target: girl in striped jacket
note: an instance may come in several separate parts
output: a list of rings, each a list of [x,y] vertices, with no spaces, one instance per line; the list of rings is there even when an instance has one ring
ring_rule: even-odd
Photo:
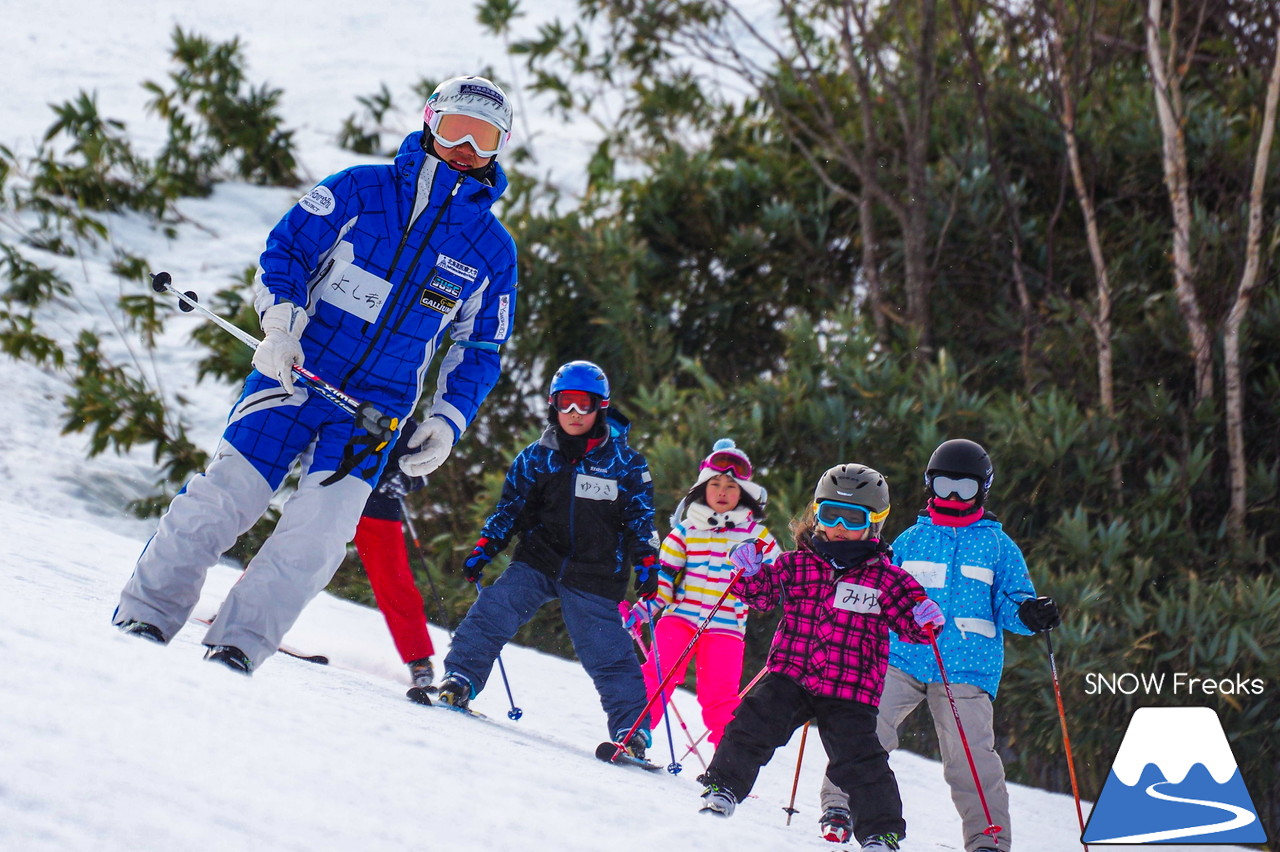
[[[654,630],[655,641],[642,668],[650,698],[660,683],[658,668],[674,663],[722,595],[733,572],[726,553],[739,542],[760,541],[764,563],[770,563],[781,550],[762,520],[766,491],[752,480],[753,470],[749,457],[729,439],[720,439],[701,464],[697,480],[682,502],[685,512],[661,545],[658,595],[653,600],[636,602],[629,623],[635,625],[661,611]],[[717,745],[739,702],[747,606],[730,593],[688,657],[696,664],[696,692],[710,743]],[[673,691],[685,680],[685,671],[669,679],[664,700],[653,703],[651,726],[656,728]]]

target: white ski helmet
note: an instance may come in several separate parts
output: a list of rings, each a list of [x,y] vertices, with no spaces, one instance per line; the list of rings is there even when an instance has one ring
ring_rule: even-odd
[[[448,115],[468,116],[489,123],[500,130],[496,144],[484,145],[471,138],[472,144],[482,156],[492,156],[504,147],[509,140],[513,124],[513,111],[509,100],[501,88],[489,79],[477,76],[460,76],[446,80],[438,85],[426,101],[423,117],[424,123],[428,130],[439,139],[440,135],[439,129],[442,118]],[[443,141],[447,148],[464,140],[453,138]]]

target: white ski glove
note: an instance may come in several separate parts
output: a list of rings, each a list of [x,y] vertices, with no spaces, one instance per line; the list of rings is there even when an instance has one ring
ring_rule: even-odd
[[[293,365],[302,365],[304,358],[299,339],[309,319],[305,311],[290,302],[281,302],[268,309],[261,317],[261,328],[265,335],[264,340],[257,346],[252,362],[254,367],[265,375],[277,379],[289,394],[294,393]]]
[[[399,463],[401,470],[411,477],[427,476],[437,470],[450,454],[455,439],[453,428],[448,421],[438,416],[431,416],[406,440],[406,446],[411,452],[401,457]]]

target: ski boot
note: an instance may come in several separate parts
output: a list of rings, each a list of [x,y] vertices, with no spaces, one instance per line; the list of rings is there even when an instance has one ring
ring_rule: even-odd
[[[252,676],[253,663],[242,650],[233,646],[223,645],[208,646],[204,659],[208,661],[217,662],[238,673],[247,676]]]
[[[897,833],[888,833],[875,835],[865,838],[862,842],[861,849],[876,852],[898,852],[900,848],[899,842],[901,838]]]
[[[820,833],[825,840],[834,843],[847,843],[851,835],[852,823],[850,810],[840,807],[830,807],[825,810],[820,819]]]
[[[413,686],[426,690],[431,688],[434,677],[434,667],[430,658],[423,658],[407,663],[410,673]]]
[[[159,628],[151,624],[137,620],[128,620],[119,625],[119,629],[125,634],[138,636],[163,645],[168,641]]]
[[[440,703],[446,704],[459,709],[466,710],[472,697],[472,691],[470,679],[456,672],[448,672],[442,680],[438,688],[437,699]]]
[[[646,749],[652,745],[651,733],[646,729],[639,729],[624,743],[622,738],[626,736],[628,729],[618,730],[615,736],[615,742],[624,745],[626,752],[632,757],[641,761],[646,760]]]
[[[708,783],[702,793],[702,804],[698,812],[726,818],[733,815],[737,802],[736,796],[727,788],[714,783]]]

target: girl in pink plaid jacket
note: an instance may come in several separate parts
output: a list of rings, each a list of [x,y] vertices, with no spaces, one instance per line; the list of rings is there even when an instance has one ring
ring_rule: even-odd
[[[887,668],[890,628],[906,641],[928,642],[929,632],[945,623],[939,608],[909,574],[892,564],[879,534],[889,510],[888,486],[881,473],[860,464],[843,464],[826,471],[817,483],[812,506],[793,526],[798,549],[782,554],[767,572],[758,571],[763,561],[759,548],[749,541],[734,551],[729,559],[743,572],[735,593],[754,610],[769,610],[781,603],[784,609],[767,661],[768,672],[742,702],[705,774],[702,811],[727,817],[752,788],[759,771],[800,726],[814,718],[830,761],[829,778],[847,792],[858,818],[853,832],[865,850],[897,850],[905,832],[900,795],[886,753],[876,738],[876,712]]]

